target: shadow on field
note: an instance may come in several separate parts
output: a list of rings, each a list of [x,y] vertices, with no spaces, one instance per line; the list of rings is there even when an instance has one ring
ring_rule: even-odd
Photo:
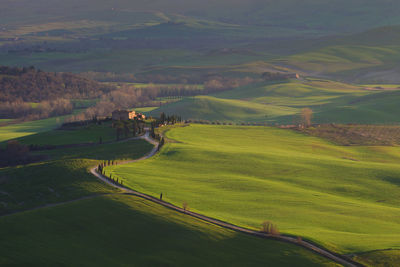
[[[320,266],[326,264],[327,260],[295,246],[275,241],[256,238],[217,227],[180,214],[133,196],[123,195],[112,195],[83,200],[65,205],[17,214],[0,221],[1,246],[7,245],[8,251],[14,251],[9,255],[3,250],[0,254],[0,263],[39,265],[45,263],[49,265],[57,265],[61,263],[68,266],[80,265],[89,266],[120,266],[124,265],[155,266],[263,266]]]

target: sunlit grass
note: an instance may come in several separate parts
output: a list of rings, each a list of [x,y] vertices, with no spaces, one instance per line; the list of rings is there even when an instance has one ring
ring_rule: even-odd
[[[165,199],[179,206],[186,201],[193,210],[224,220],[248,227],[258,229],[262,221],[269,220],[277,224],[281,232],[304,236],[339,252],[358,252],[376,249],[397,248],[400,237],[400,193],[398,189],[400,172],[400,147],[347,147],[337,146],[323,140],[286,130],[261,127],[207,126],[193,125],[189,127],[175,129],[167,132],[167,137],[176,141],[165,146],[159,155],[143,162],[107,168],[107,172],[123,179],[125,184],[135,189],[158,197],[162,192]]]

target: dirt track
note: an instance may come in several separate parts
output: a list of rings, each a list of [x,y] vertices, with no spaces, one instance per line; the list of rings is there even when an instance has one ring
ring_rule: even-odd
[[[94,176],[106,183],[121,190],[125,194],[134,195],[153,202],[176,211],[199,219],[215,225],[236,231],[255,236],[263,238],[270,239],[291,243],[303,247],[332,260],[345,266],[364,266],[345,256],[337,254],[328,250],[317,246],[307,241],[298,241],[298,239],[294,237],[282,235],[273,235],[264,233],[241,227],[200,214],[185,210],[170,203],[162,201],[157,198],[124,187],[113,183],[103,175],[97,172],[96,167],[93,167],[90,171]],[[154,148],[148,154],[141,158],[136,160],[123,162],[118,164],[131,163],[147,159],[153,156],[157,153],[157,149],[158,143],[149,137],[149,133],[147,131],[146,134],[138,138],[143,139],[153,144]]]

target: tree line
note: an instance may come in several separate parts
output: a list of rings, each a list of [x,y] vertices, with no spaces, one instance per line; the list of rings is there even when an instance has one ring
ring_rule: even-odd
[[[114,178],[111,173],[110,176],[107,176],[105,171],[104,168],[105,167],[109,166],[118,165],[116,164],[118,163],[113,160],[107,160],[109,161],[105,161],[99,164],[97,168],[97,171],[107,179],[107,180],[116,185],[120,185],[123,186],[123,181],[117,177]]]
[[[0,102],[0,118],[23,118],[26,120],[32,120],[46,118],[56,116],[71,114],[73,110],[73,105],[69,99],[58,99],[47,101],[43,101],[39,103],[34,103],[24,102],[20,100],[12,102]]]
[[[156,90],[157,94],[157,97],[167,97],[176,96],[183,97],[187,96],[206,95],[233,89],[239,87],[248,85],[257,81],[257,80],[249,77],[241,78],[237,78],[218,76],[206,80],[203,82],[201,87],[194,85],[184,85],[158,86],[150,85],[146,88]]]
[[[113,90],[113,86],[105,86],[97,82],[69,73],[56,73],[44,72],[32,66],[23,68],[15,67],[0,66],[0,117],[5,118],[23,118],[26,120],[31,120],[63,115],[71,114],[74,108],[71,99],[90,99],[97,98]]]

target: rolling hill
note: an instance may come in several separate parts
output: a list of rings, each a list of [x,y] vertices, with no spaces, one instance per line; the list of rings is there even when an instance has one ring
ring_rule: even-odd
[[[162,107],[151,112],[150,114],[157,115],[163,112],[170,114],[177,114],[182,115],[184,119],[199,119],[212,121],[237,122],[241,121],[248,122],[262,122],[267,121],[269,117],[275,117],[296,114],[296,110],[289,107],[282,107],[271,105],[265,105],[239,100],[222,99],[210,96],[200,96],[192,98],[186,98],[182,100]]]
[[[34,266],[53,265],[74,266],[78,265],[93,266],[199,266],[210,265],[219,266],[223,265],[236,266],[250,265],[255,266],[263,266],[267,263],[274,266],[337,266],[336,264],[294,245],[252,237],[211,225],[138,198],[126,195],[112,195],[83,200],[54,207],[31,211],[0,218],[1,247],[6,249],[0,252],[0,265],[24,265]]]
[[[306,237],[340,253],[357,253],[385,249],[398,249],[399,218],[398,163],[400,152],[398,147],[375,147],[361,146],[349,147],[332,144],[328,141],[288,130],[263,127],[215,126],[192,125],[167,131],[166,137],[170,140],[158,155],[145,161],[125,165],[106,167],[106,173],[123,180],[130,187],[141,192],[157,197],[160,191],[164,194],[165,200],[179,206],[184,202],[188,203],[191,210],[240,225],[257,229],[262,221],[267,220],[276,223],[282,232]]]
[[[112,2],[87,0],[60,1],[39,0],[34,2],[25,0],[14,1],[6,0],[1,15],[6,23],[20,23],[24,21],[41,21],[53,19],[89,18],[99,20],[113,20],[112,11],[124,13],[149,11],[200,17],[238,24],[263,25],[277,25],[289,28],[302,29],[325,29],[333,31],[344,31],[366,29],[370,27],[389,24],[400,23],[396,15],[400,7],[398,1],[386,0],[378,2],[371,0],[364,1],[358,0],[347,1],[341,0],[330,1],[326,0],[322,1],[308,0],[299,2],[294,0],[272,1],[251,0],[246,2],[235,0],[204,1],[200,3],[193,0],[188,1],[176,0],[160,1],[162,0],[152,1],[137,0],[133,1],[121,0]]]
[[[86,266],[119,266],[136,265],[147,266],[162,265],[185,266],[224,265],[241,266],[250,264],[254,266],[264,266],[266,262],[273,265],[288,266],[295,264],[299,266],[337,266],[336,264],[309,251],[295,245],[249,236],[209,224],[134,196],[123,194],[118,190],[102,182],[89,173],[88,168],[108,160],[116,161],[139,158],[151,149],[152,145],[142,140],[125,140],[127,141],[90,146],[71,146],[33,152],[45,156],[42,161],[22,166],[0,168],[0,233],[1,237],[0,265],[27,265],[32,266],[55,265],[72,266],[84,264]],[[62,131],[51,131],[25,137],[18,140],[27,144],[72,145],[71,141],[84,142],[97,139],[99,134],[108,134],[107,129],[102,125],[93,125]]]
[[[186,119],[241,123],[252,122],[274,124],[293,124],[300,123],[300,117],[301,109],[307,107],[313,109],[313,123],[354,123],[391,124],[400,122],[397,115],[400,111],[397,104],[400,99],[400,92],[396,85],[386,87],[382,85],[355,85],[319,79],[306,79],[274,83],[267,82],[241,87],[211,96],[202,96],[186,98],[163,106],[150,112],[152,116],[157,116],[162,112],[169,114],[177,114]]]
[[[297,52],[285,58],[278,59],[275,63],[279,63],[299,69],[311,75],[324,76],[328,76],[340,80],[353,82],[386,83],[399,83],[399,66],[400,26],[386,26],[372,29],[360,33],[341,36],[321,38],[316,40],[299,41],[298,45],[301,52]]]

